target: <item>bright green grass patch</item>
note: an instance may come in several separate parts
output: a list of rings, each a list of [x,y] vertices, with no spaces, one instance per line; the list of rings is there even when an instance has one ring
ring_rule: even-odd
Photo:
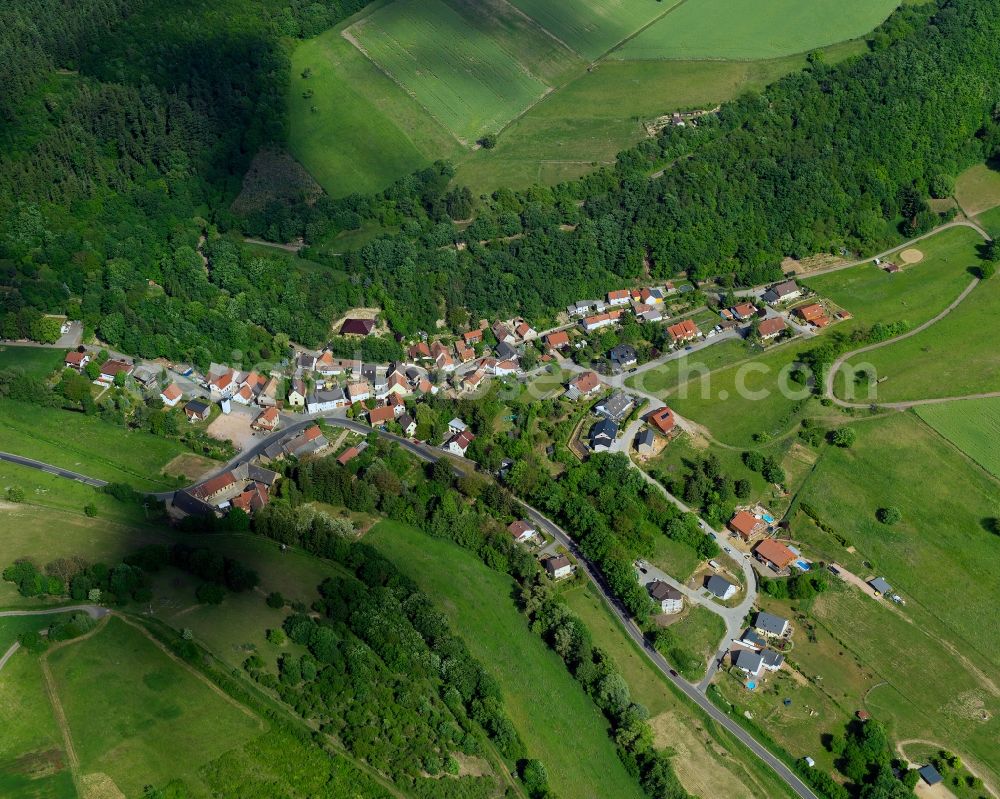
[[[698,381],[700,376],[747,358],[751,355],[745,342],[738,340],[726,339],[693,353],[667,361],[660,366],[640,373],[626,380],[626,385],[659,396],[675,388],[680,384],[692,380]]]
[[[880,24],[899,4],[899,0],[816,0],[807,4],[796,0],[686,0],[663,18],[615,51],[613,57],[630,59],[681,58],[755,59],[771,58],[802,52],[863,36]]]
[[[182,444],[139,431],[129,431],[103,421],[96,417],[12,401],[3,401],[0,407],[0,450],[28,457],[93,477],[114,482],[125,482],[140,490],[161,490],[174,487],[175,481],[161,476],[162,468],[177,455],[188,451]]]
[[[0,345],[0,371],[12,368],[18,368],[22,370],[28,375],[39,378],[44,378],[63,366],[66,350],[49,348]]]
[[[547,92],[550,87],[533,75],[496,41],[481,31],[470,29],[468,20],[439,0],[397,0],[352,25],[347,32],[363,51],[420,103],[426,110],[465,143],[470,144],[480,135],[500,128]]]
[[[701,565],[702,560],[690,545],[676,541],[662,534],[655,537],[653,547],[653,552],[649,559],[651,563],[664,571],[679,581],[686,581],[697,569]]]
[[[982,283],[950,314],[932,326],[911,337],[863,354],[862,359],[874,367],[877,376],[886,380],[877,386],[877,402],[884,402],[949,397],[959,397],[1000,390],[1000,359],[997,355],[996,336],[1000,328],[1000,280],[990,280]]]
[[[610,50],[627,37],[633,35],[646,25],[665,14],[677,4],[677,0],[658,3],[653,0],[575,0],[571,2],[552,2],[548,0],[511,0],[512,4],[533,19],[553,36],[589,60],[594,60]]]
[[[1000,237],[1000,205],[977,216],[976,221],[983,226],[992,237],[996,238]]]
[[[956,182],[954,193],[955,197],[962,209],[967,215],[972,216],[1000,205],[1000,171],[991,168],[985,164],[980,164],[969,168],[960,174]]]
[[[907,601],[908,614],[920,610],[936,618],[951,640],[967,657],[1000,664],[1000,656],[990,643],[1000,632],[1000,622],[993,608],[1000,588],[1000,561],[996,557],[997,537],[983,527],[983,520],[996,515],[997,483],[968,462],[948,444],[911,415],[902,413],[855,425],[858,440],[849,450],[830,446],[798,495],[814,509],[822,520],[855,546]],[[902,521],[893,526],[882,525],[874,518],[877,508],[893,505],[902,511]]]
[[[511,595],[515,585],[508,577],[488,569],[475,556],[444,540],[432,538],[404,525],[383,520],[364,539],[381,552],[437,602],[478,661],[497,680],[504,695],[506,709],[532,756],[545,762],[552,790],[563,799],[588,799],[595,796],[642,797],[637,781],[628,775],[617,756],[604,718],[566,669],[560,658],[529,630],[525,618],[517,611]]]
[[[145,783],[164,783],[176,777],[197,783],[195,769],[262,732],[264,723],[210,689],[187,668],[162,652],[137,630],[113,617],[104,629],[88,639],[53,652],[49,660],[83,773],[106,773],[127,796],[139,795]]]
[[[9,661],[0,674],[0,738],[0,795],[7,797],[31,797],[39,799],[60,799],[76,795],[64,750],[62,738],[46,693],[42,674],[36,656],[21,650]],[[0,631],[10,621],[0,620]]]
[[[700,605],[690,605],[682,619],[672,624],[669,629],[677,636],[678,648],[685,651],[700,664],[697,668],[692,667],[684,676],[690,680],[696,680],[704,676],[710,658],[717,653],[725,632],[725,623],[719,615]]]
[[[925,405],[915,409],[918,416],[977,463],[996,477],[1000,478],[1000,398],[959,401],[949,403]]]
[[[923,260],[891,275],[870,262],[814,278],[804,277],[802,283],[850,312],[854,317],[854,321],[839,325],[833,330],[841,330],[868,327],[878,322],[888,324],[904,320],[914,327],[932,318],[950,304],[970,282],[969,266],[977,262],[977,247],[983,239],[972,229],[961,227],[944,231],[916,245],[924,254]]]
[[[583,620],[592,635],[594,643],[608,653],[613,663],[629,685],[632,697],[649,711],[657,745],[669,745],[679,753],[671,762],[687,791],[699,796],[725,796],[741,799],[763,796],[776,797],[792,795],[787,787],[776,775],[703,715],[699,710],[680,697],[661,672],[655,669],[644,654],[624,633],[619,622],[612,615],[589,583],[585,588],[574,589],[563,596],[571,610]]]
[[[298,45],[293,52],[288,100],[290,151],[332,196],[341,197],[355,192],[368,193],[379,191],[395,180],[440,158],[454,157],[460,147],[453,136],[356,48],[342,38],[339,27]],[[307,68],[312,74],[308,79],[301,76]],[[309,90],[312,97],[302,97]]]

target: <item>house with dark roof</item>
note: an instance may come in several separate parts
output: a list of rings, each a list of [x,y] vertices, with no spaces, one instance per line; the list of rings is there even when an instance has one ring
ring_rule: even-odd
[[[771,305],[781,302],[797,298],[802,296],[802,290],[797,284],[795,280],[789,280],[777,284],[768,289],[762,296],[763,300]]]
[[[591,450],[596,452],[607,451],[612,445],[617,437],[618,427],[611,419],[606,418],[597,422],[592,426],[588,435]]]
[[[555,580],[561,579],[572,574],[573,568],[572,564],[566,555],[557,555],[544,559],[543,564],[549,577]]]
[[[737,642],[743,645],[753,647],[759,649],[767,645],[764,637],[751,627],[746,629]]]
[[[346,408],[350,403],[342,388],[337,387],[331,390],[316,390],[309,397],[307,403],[307,409],[309,413],[315,413],[326,412],[342,408]]]
[[[739,649],[731,652],[731,662],[734,667],[742,671],[750,677],[757,677],[762,670],[763,660],[762,655],[751,650]]]
[[[374,332],[375,326],[375,321],[371,319],[346,318],[339,331],[340,335],[365,336],[369,336]]]
[[[617,391],[599,403],[595,408],[596,412],[618,423],[620,423],[630,413],[634,406],[633,400],[631,396],[621,391]]]
[[[399,423],[404,435],[408,437],[411,437],[415,435],[417,428],[417,424],[413,418],[408,413],[404,412],[399,418]]]
[[[505,341],[499,341],[494,350],[497,360],[503,361],[516,359],[518,355],[517,351],[513,345]]]
[[[191,399],[184,407],[184,411],[190,422],[201,421],[207,419],[211,411],[211,404],[197,399]]]
[[[644,428],[637,433],[634,439],[634,445],[638,454],[643,455],[647,455],[652,454],[655,448],[655,437],[652,431],[648,428]]]
[[[935,785],[942,782],[943,778],[934,765],[928,764],[918,769],[918,773],[925,783],[930,786]]]
[[[882,577],[875,577],[875,578],[868,580],[868,584],[876,593],[884,596],[892,593],[892,586]]]
[[[654,580],[645,585],[650,596],[659,607],[661,613],[672,614],[680,612],[683,608],[683,596],[680,591],[662,580]]]
[[[728,600],[737,593],[738,587],[724,578],[718,575],[711,575],[705,579],[704,587],[712,594],[718,598],[724,600]]]
[[[762,635],[766,636],[779,637],[785,635],[789,628],[789,622],[784,618],[762,611],[756,613],[752,623],[754,629]]]
[[[628,344],[619,344],[611,349],[609,353],[609,358],[614,368],[620,370],[630,368],[637,364],[638,356],[637,352],[634,347]]]

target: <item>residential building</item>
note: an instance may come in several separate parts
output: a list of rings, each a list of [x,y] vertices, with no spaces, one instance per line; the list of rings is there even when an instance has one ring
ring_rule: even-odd
[[[762,635],[752,628],[747,628],[737,642],[743,645],[760,649],[766,646],[766,640]]]
[[[607,294],[607,304],[612,306],[628,304],[630,296],[629,290],[615,290],[617,291],[612,291]]]
[[[457,358],[462,364],[475,359],[475,351],[461,340],[457,340],[455,343],[455,350]]]
[[[781,666],[784,659],[782,654],[774,650],[765,648],[760,653],[762,660],[762,664],[765,669],[772,672],[777,671]]]
[[[340,387],[330,390],[316,390],[309,397],[307,403],[307,410],[310,414],[327,412],[346,407],[351,404],[344,392]]]
[[[271,376],[265,383],[257,398],[258,404],[265,407],[272,407],[277,405],[277,396],[279,385],[279,378],[275,376]]]
[[[891,594],[893,590],[891,585],[882,577],[876,577],[867,581],[868,584],[877,594],[885,596]]]
[[[655,449],[655,437],[652,431],[648,428],[644,428],[637,433],[634,439],[634,445],[638,454],[643,455],[649,455],[653,453]]]
[[[184,407],[184,411],[190,422],[199,421],[203,421],[209,417],[211,410],[211,405],[201,400],[191,399]]]
[[[811,322],[821,317],[825,317],[825,311],[822,305],[818,303],[814,303],[795,309],[794,314],[806,322]]]
[[[549,576],[555,580],[561,579],[572,574],[573,567],[568,558],[564,555],[557,555],[544,559],[543,564]]]
[[[277,427],[279,419],[279,413],[277,408],[272,406],[265,409],[254,421],[250,426],[254,429],[269,432],[273,432]]]
[[[767,525],[763,520],[756,517],[745,510],[740,510],[734,516],[727,525],[730,530],[738,535],[745,541],[749,541],[759,534],[763,533]]]
[[[706,578],[704,587],[712,594],[718,598],[724,600],[728,600],[737,593],[738,587],[724,578],[718,575],[712,575]]]
[[[644,322],[652,323],[661,321],[663,317],[662,312],[656,308],[653,308],[641,311],[636,313],[637,318]]]
[[[597,422],[592,426],[588,435],[590,447],[594,452],[607,451],[612,446],[617,436],[618,426],[611,420],[606,418]]]
[[[762,340],[766,341],[777,337],[785,330],[787,326],[783,318],[779,316],[775,316],[761,321],[758,325],[758,334]]]
[[[345,465],[359,455],[360,451],[357,447],[351,446],[344,450],[336,459],[340,465]]]
[[[620,317],[621,311],[618,310],[586,317],[580,321],[580,325],[587,333],[616,323]]]
[[[371,390],[369,384],[360,382],[348,385],[346,393],[350,404],[358,402],[363,402],[371,398]]]
[[[470,347],[483,341],[483,329],[477,329],[475,330],[471,330],[463,334],[463,339],[466,345]]]
[[[314,424],[292,439],[283,443],[282,447],[284,454],[299,457],[316,453],[326,448],[330,444],[318,426]]]
[[[515,360],[518,356],[517,350],[510,343],[503,341],[498,343],[494,350],[497,360]]]
[[[467,430],[465,430],[452,436],[446,444],[446,449],[452,453],[464,457],[471,443],[475,440],[475,436]]]
[[[316,363],[316,357],[307,352],[302,352],[297,355],[295,362],[297,372],[313,371]]]
[[[782,571],[796,561],[797,557],[787,546],[772,538],[766,538],[755,547],[754,554],[758,560],[778,572]]]
[[[733,666],[751,677],[757,677],[762,670],[763,662],[762,654],[750,650],[740,649],[731,652],[731,661]]]
[[[171,383],[160,392],[160,398],[165,407],[175,407],[183,397],[182,391],[175,383]]]
[[[291,382],[291,388],[287,397],[288,404],[293,407],[305,407],[306,401],[306,386],[304,381],[300,378],[294,378]]]
[[[661,613],[668,614],[674,614],[680,612],[683,608],[683,596],[680,591],[662,580],[654,580],[645,585],[653,601],[658,604]]]
[[[393,408],[389,406],[384,406],[370,410],[368,414],[369,420],[372,427],[381,427],[395,419],[395,414]]]
[[[638,356],[636,351],[631,345],[625,344],[619,344],[611,349],[609,353],[609,358],[614,368],[620,370],[633,367],[637,364]]]
[[[430,348],[424,340],[411,346],[407,351],[408,357],[412,360],[423,360],[431,358]]]
[[[569,337],[567,331],[561,330],[546,334],[543,339],[546,346],[549,350],[557,350],[569,345]]]
[[[672,410],[668,407],[664,406],[649,413],[646,418],[646,422],[663,434],[668,434],[675,427],[676,419]]]
[[[409,414],[404,412],[399,418],[399,423],[404,435],[407,437],[412,437],[415,435],[417,428],[417,424],[413,418],[409,416]]]
[[[802,290],[793,279],[775,285],[770,288],[762,295],[762,299],[771,305],[798,298],[802,296]]]
[[[422,394],[429,394],[434,395],[438,393],[439,388],[435,385],[426,377],[420,378],[416,389]]]
[[[91,358],[88,352],[69,351],[64,358],[64,363],[66,367],[75,369],[81,372],[85,366],[90,362]]]
[[[595,408],[596,412],[618,423],[619,423],[630,413],[634,406],[633,398],[621,391],[617,391],[602,401]]]
[[[592,396],[601,391],[602,385],[596,373],[592,371],[587,371],[576,376],[569,381],[565,396],[571,400],[576,400],[582,397],[587,398]]]
[[[113,383],[116,375],[122,372],[126,377],[132,373],[134,368],[133,364],[121,360],[111,359],[101,365],[100,372],[99,381],[107,384]]]
[[[508,531],[516,541],[523,543],[536,537],[537,535],[537,529],[531,523],[526,520],[518,520],[513,522],[507,527]]]
[[[731,310],[735,318],[741,321],[745,321],[756,315],[758,309],[751,303],[747,302],[745,303],[741,303],[733,307]]]
[[[456,368],[453,360],[448,352],[446,347],[440,342],[435,341],[431,348],[431,353],[434,360],[436,368],[442,371],[448,372],[452,371]]]
[[[785,635],[789,629],[789,621],[781,617],[762,611],[758,611],[755,616],[752,622],[753,627],[756,632],[763,636],[770,637],[780,637]]]
[[[567,311],[570,316],[585,316],[592,310],[599,310],[604,308],[604,303],[597,300],[581,300],[567,307]]]
[[[691,341],[701,336],[701,332],[692,320],[686,319],[673,325],[668,326],[667,330],[671,340],[675,345]]]
[[[513,345],[516,341],[516,337],[504,323],[497,321],[492,326],[492,332],[498,343],[504,342],[508,344]]]
[[[664,300],[664,292],[658,288],[643,288],[640,293],[640,301],[646,305],[653,305],[662,304]]]
[[[340,335],[361,336],[369,336],[374,332],[375,326],[375,321],[371,319],[346,318],[340,329]]]
[[[528,323],[522,320],[515,327],[515,334],[523,341],[529,341],[535,339],[538,334]]]

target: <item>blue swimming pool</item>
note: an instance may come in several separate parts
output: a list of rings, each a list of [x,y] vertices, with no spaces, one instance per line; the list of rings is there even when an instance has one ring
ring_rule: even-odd
[[[798,560],[794,563],[800,570],[804,571],[808,571],[810,568],[810,564],[802,560]]]
[[[750,690],[754,690],[757,684],[753,681],[751,681],[746,684],[747,689]]]
[[[768,514],[763,514],[762,517],[765,522],[771,525],[774,521],[774,517]]]

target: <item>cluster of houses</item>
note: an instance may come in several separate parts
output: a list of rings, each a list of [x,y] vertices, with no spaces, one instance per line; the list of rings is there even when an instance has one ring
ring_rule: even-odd
[[[751,626],[734,642],[729,654],[732,666],[744,674],[748,679],[757,680],[764,673],[777,671],[784,662],[784,656],[774,648],[774,642],[786,639],[791,635],[791,626],[788,620],[766,612],[758,611],[751,621]]]
[[[172,505],[175,510],[188,515],[203,516],[212,515],[221,517],[233,508],[238,508],[251,515],[268,504],[271,490],[280,477],[278,473],[254,464],[243,463],[214,477],[192,488],[179,490],[173,495]]]
[[[679,291],[672,283],[668,282],[662,286],[637,289],[624,289],[608,292],[604,300],[580,300],[567,307],[567,312],[570,318],[579,318],[579,323],[584,332],[590,332],[618,321],[623,311],[628,308],[639,321],[650,322],[662,321],[662,308],[667,297],[676,293],[685,293],[694,289],[691,285],[684,285]]]

